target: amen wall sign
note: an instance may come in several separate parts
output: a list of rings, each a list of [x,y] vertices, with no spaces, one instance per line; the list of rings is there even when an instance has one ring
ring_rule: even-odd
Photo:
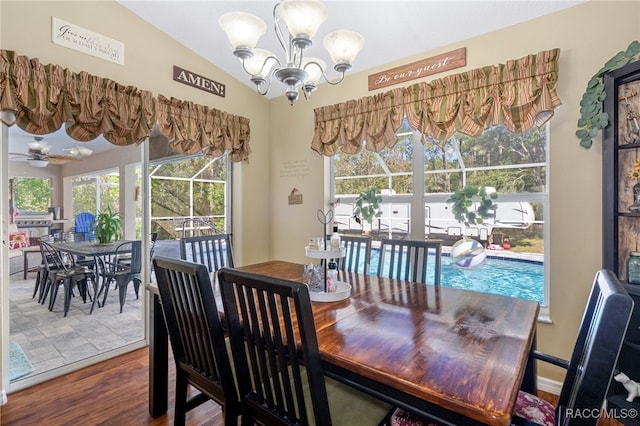
[[[373,74],[368,76],[368,87],[369,91],[415,79],[461,67],[466,66],[466,48],[461,48],[449,52],[397,67],[381,72]]]
[[[225,85],[174,65],[173,68],[173,80],[213,94],[221,97],[225,97],[226,90]]]

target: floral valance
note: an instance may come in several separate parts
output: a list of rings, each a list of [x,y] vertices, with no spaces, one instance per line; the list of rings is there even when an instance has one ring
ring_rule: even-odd
[[[157,100],[152,93],[83,72],[76,73],[55,64],[42,65],[37,58],[30,59],[7,50],[0,50],[0,120],[9,126],[16,124],[28,133],[40,135],[56,132],[64,123],[67,134],[73,139],[79,141],[89,141],[100,135],[113,144],[121,146],[142,143],[158,123],[160,133],[164,134],[178,152],[186,154],[201,152],[207,156],[219,156],[228,151],[232,161],[248,160],[250,132],[248,119],[189,102],[174,99],[168,100],[160,95]]]
[[[553,49],[502,64],[472,70],[428,82],[422,82],[355,100],[315,109],[315,132],[311,148],[323,155],[333,156],[340,147],[345,154],[359,152],[365,139],[367,149],[377,152],[386,147],[393,147],[396,141],[395,133],[400,126],[405,115],[410,126],[423,134],[423,139],[429,136],[439,140],[446,140],[458,131],[474,137],[493,125],[502,124],[512,132],[522,132],[543,124],[553,116],[554,108],[562,104],[556,92],[559,49]]]

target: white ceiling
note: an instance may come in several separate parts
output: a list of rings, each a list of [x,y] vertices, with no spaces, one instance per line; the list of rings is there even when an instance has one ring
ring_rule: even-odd
[[[582,3],[586,0],[438,0],[390,1],[350,1],[324,0],[330,14],[314,38],[314,45],[304,55],[319,57],[329,65],[332,61],[322,46],[322,40],[326,34],[338,29],[349,29],[359,33],[365,38],[365,46],[354,61],[352,73],[366,70],[516,24]],[[131,0],[116,0],[121,4],[143,19],[250,87],[254,87],[242,69],[241,63],[232,55],[232,48],[225,34],[218,25],[218,19],[222,14],[232,11],[248,12],[258,16],[267,23],[267,31],[257,45],[281,56],[282,50],[273,31],[273,10],[276,0],[249,1]],[[281,96],[285,89],[278,82],[269,93],[269,97]],[[337,77],[331,66],[329,77]]]
[[[365,38],[365,46],[354,62],[351,73],[366,70],[441,47],[555,12],[584,2],[586,0],[504,0],[500,1],[476,0],[357,1],[324,0],[330,15],[314,38],[315,44],[308,51],[308,55],[319,57],[332,64],[322,45],[324,35],[337,29],[350,29],[358,32]],[[252,13],[262,18],[267,24],[267,32],[257,45],[279,55],[281,51],[273,30],[273,7],[276,1],[130,0],[117,0],[120,4],[237,79],[253,87],[239,62],[232,54],[232,49],[224,33],[217,24],[218,17],[224,13],[237,10]],[[10,152],[26,152],[32,137],[15,126],[10,127]],[[45,136],[52,148],[50,153],[65,154],[64,150],[80,144],[67,137],[65,131]],[[86,145],[97,153],[109,148],[108,143],[101,138]],[[277,82],[269,93],[269,97],[281,96],[285,89]],[[331,69],[328,77],[337,77]],[[224,83],[225,76],[217,80]]]

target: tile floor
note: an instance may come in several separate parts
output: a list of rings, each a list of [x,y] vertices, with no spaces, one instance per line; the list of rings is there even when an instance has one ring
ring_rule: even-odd
[[[63,313],[63,299],[59,294],[53,312],[48,310],[48,302],[44,305],[38,303],[37,298],[32,298],[36,273],[28,273],[28,280],[23,280],[21,272],[11,276],[9,293],[10,299],[10,339],[21,346],[34,368],[34,372],[30,376],[87,358],[139,340],[143,339],[142,299],[136,299],[133,287],[130,283],[126,301],[122,315],[119,311],[118,292],[111,289],[104,308],[96,308],[90,316],[91,301],[83,303],[79,295],[73,298],[67,317]]]
[[[58,299],[52,313],[48,309],[48,305],[39,304],[32,296],[36,277],[36,272],[30,272],[25,281],[21,270],[10,276],[9,296],[10,300],[10,340],[19,344],[34,367],[34,372],[23,379],[132,343],[143,339],[143,289],[141,289],[140,299],[136,299],[133,285],[129,284],[128,292],[123,312],[119,312],[118,292],[111,288],[105,306],[101,308],[95,308],[93,314],[89,314],[91,302],[83,303],[79,296],[72,300],[67,317],[63,316],[63,297]],[[175,240],[157,241],[155,253],[164,256],[179,258],[179,242]]]

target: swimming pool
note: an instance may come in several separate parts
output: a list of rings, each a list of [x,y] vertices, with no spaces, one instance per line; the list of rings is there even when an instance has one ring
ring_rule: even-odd
[[[515,260],[502,258],[488,257],[483,264],[476,268],[471,270],[458,267],[452,261],[448,254],[443,254],[441,262],[441,285],[456,288],[496,294],[538,301],[541,305],[544,300],[544,266],[542,262],[523,260]],[[379,256],[379,248],[372,248],[371,255],[370,274],[377,275]]]

